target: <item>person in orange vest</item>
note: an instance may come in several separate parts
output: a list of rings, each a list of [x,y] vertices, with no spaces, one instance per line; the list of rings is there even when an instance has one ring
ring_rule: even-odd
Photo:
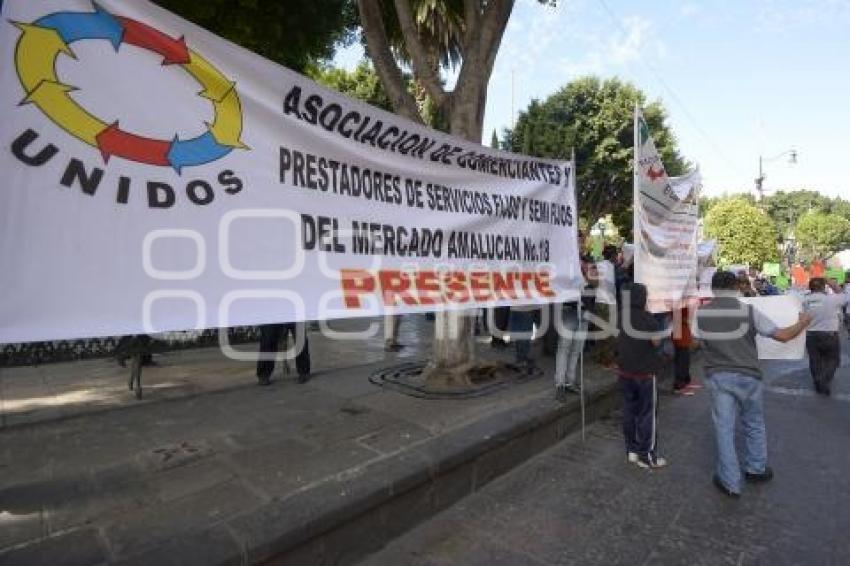
[[[797,288],[804,288],[808,286],[809,278],[808,272],[806,270],[802,265],[796,264],[791,270],[791,274],[793,286]]]

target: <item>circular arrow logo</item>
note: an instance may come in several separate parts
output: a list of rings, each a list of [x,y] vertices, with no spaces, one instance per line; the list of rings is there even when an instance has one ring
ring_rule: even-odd
[[[240,100],[234,84],[213,65],[187,46],[183,37],[174,39],[152,27],[131,19],[113,15],[94,3],[94,12],[55,12],[30,23],[13,22],[22,32],[15,50],[15,63],[18,76],[26,94],[22,104],[34,104],[51,120],[61,128],[78,139],[100,150],[105,161],[114,156],[141,163],[173,167],[179,174],[182,168],[206,164],[224,157],[235,148],[248,149],[241,141],[243,120]],[[170,140],[152,139],[121,130],[118,121],[108,124],[81,107],[70,95],[76,88],[61,82],[56,75],[56,61],[61,53],[77,59],[70,46],[80,40],[102,40],[110,42],[116,51],[124,43],[145,49],[161,57],[163,66],[178,65],[201,85],[200,96],[209,100],[214,107],[214,120],[201,135],[190,139],[181,139],[176,135]]]

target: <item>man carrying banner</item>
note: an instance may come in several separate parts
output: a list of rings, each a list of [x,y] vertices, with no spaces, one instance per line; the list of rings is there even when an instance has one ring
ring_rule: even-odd
[[[299,384],[309,380],[310,370],[310,356],[305,325],[301,323],[288,323],[286,324],[268,324],[260,326],[260,356],[257,364],[256,373],[260,385],[270,385],[275,363],[275,357],[278,352],[281,339],[287,339],[291,333],[297,352],[295,361]],[[299,339],[303,336],[303,344]]]
[[[384,348],[386,352],[396,352],[402,349],[405,346],[398,342],[398,338],[401,320],[401,315],[386,314],[384,318],[385,344]]]
[[[805,331],[812,319],[808,313],[801,313],[797,323],[786,328],[778,328],[755,308],[740,301],[740,293],[736,276],[728,271],[718,271],[712,278],[713,299],[699,309],[696,321],[696,336],[703,344],[706,382],[711,392],[713,405],[712,414],[716,440],[717,462],[713,483],[725,495],[735,498],[740,497],[742,478],[735,443],[735,423],[739,416],[746,440],[744,475],[748,482],[766,482],[772,479],[773,471],[767,464],[767,447],[762,398],[763,392],[762,374],[756,344],[756,336],[760,335],[784,343],[792,340]]]
[[[581,268],[586,284],[583,294],[580,300],[564,303],[559,313],[562,317],[562,327],[553,323],[558,332],[558,342],[556,355],[554,379],[556,390],[556,399],[560,401],[566,401],[568,393],[580,393],[577,378],[577,367],[585,343],[588,326],[585,314],[593,310],[595,301],[595,289],[598,283],[598,278],[595,265],[589,256],[581,255]],[[579,249],[580,254],[585,248],[586,238],[584,232],[579,231],[578,235]]]
[[[642,468],[657,469],[667,465],[666,460],[658,455],[657,440],[657,418],[658,408],[657,375],[663,364],[660,346],[669,333],[646,309],[647,299],[646,287],[638,283],[624,285],[623,296],[623,312],[620,321],[620,330],[616,343],[619,383],[623,398],[623,416],[622,427],[626,445],[628,461]]]
[[[596,313],[599,318],[609,324],[616,320],[617,312],[617,276],[615,262],[619,254],[617,248],[612,245],[605,245],[602,254],[602,260],[596,263],[596,269],[598,273],[598,281],[596,297]],[[609,369],[613,367],[615,355],[614,351],[615,339],[611,337],[604,337],[597,343],[594,355],[597,363]]]

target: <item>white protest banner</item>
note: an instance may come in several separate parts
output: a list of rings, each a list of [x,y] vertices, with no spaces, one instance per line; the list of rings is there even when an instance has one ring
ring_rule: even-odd
[[[712,280],[714,275],[717,271],[717,267],[709,267],[701,268],[699,272],[698,297],[701,299],[706,299],[714,296],[712,289]]]
[[[779,328],[785,328],[796,323],[802,310],[802,303],[799,298],[791,295],[782,295],[778,296],[754,297],[742,297],[741,301],[751,305]],[[806,346],[806,333],[804,332],[792,341],[785,343],[781,343],[769,338],[757,336],[757,346],[760,359],[769,360],[802,360],[805,354]]]
[[[698,170],[681,177],[668,177],[642,114],[636,106],[635,113],[634,222],[635,256],[635,281],[648,287],[648,310],[656,313],[672,311],[682,305],[686,299],[696,297],[697,291],[698,200],[701,187],[701,177]]]
[[[710,261],[714,261],[717,254],[717,240],[708,240],[699,243],[697,249],[698,259],[700,263],[706,263]]]
[[[457,139],[339,95],[142,0],[6,0],[0,23],[0,167],[4,177],[0,212],[0,343],[321,319],[559,301],[576,298],[582,282],[577,251],[573,162],[537,159],[502,152]]]

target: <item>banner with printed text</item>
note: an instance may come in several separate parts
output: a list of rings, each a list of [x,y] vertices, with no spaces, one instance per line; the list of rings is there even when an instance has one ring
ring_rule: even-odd
[[[698,204],[701,187],[701,176],[698,170],[680,177],[669,177],[658,153],[642,113],[636,108],[635,115],[635,179],[634,204],[635,281],[648,286],[648,309],[653,313],[670,312],[698,295],[698,239],[699,233]]]
[[[0,200],[0,343],[125,334],[517,304],[535,304],[575,298],[582,283],[576,245],[575,164],[505,153],[455,138],[343,96],[222,39],[144,0],[5,0],[0,21],[0,168],[4,180]]]

